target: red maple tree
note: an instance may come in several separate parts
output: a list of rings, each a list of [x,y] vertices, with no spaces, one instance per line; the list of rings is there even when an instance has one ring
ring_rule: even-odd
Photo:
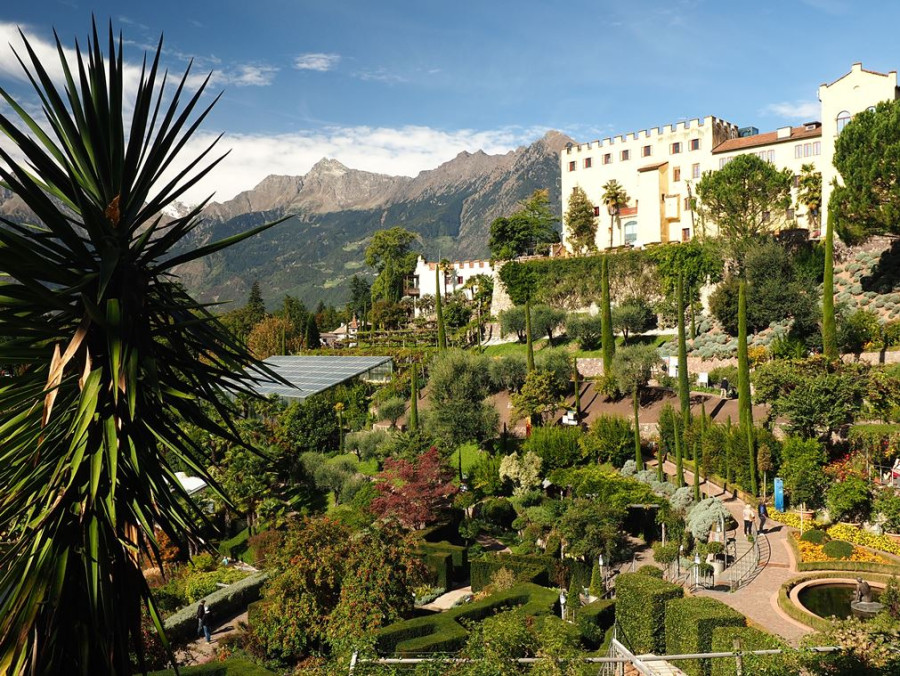
[[[377,475],[375,486],[380,495],[371,502],[370,509],[375,515],[382,518],[394,518],[406,528],[420,530],[435,522],[450,509],[453,496],[460,490],[452,482],[452,472],[444,465],[436,448],[432,447],[413,461],[400,458],[386,460],[384,470]]]

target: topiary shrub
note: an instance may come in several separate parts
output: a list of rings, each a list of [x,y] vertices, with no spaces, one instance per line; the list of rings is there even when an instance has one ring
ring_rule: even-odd
[[[818,545],[822,545],[829,541],[829,538],[825,532],[817,529],[813,529],[805,532],[801,535],[800,540],[808,542]]]
[[[854,548],[852,544],[841,540],[831,540],[833,541],[826,542],[823,548],[823,553],[828,557],[834,559],[850,559],[852,556]]]
[[[625,573],[618,576],[616,583],[616,621],[620,630],[619,637],[623,644],[636,654],[651,652],[662,654],[666,647],[666,602],[683,597],[683,588],[647,575],[632,573]]]
[[[735,652],[735,640],[739,641],[740,651],[749,651],[785,648],[785,644],[772,635],[751,627],[720,626],[713,628],[711,652]],[[744,655],[741,657],[743,674],[775,674],[784,673],[784,655]],[[710,676],[737,676],[737,661],[731,658],[710,659],[711,665]]]
[[[615,600],[600,599],[577,609],[576,621],[582,640],[589,649],[595,650],[601,646],[604,641],[607,630],[614,625],[615,617]]]
[[[663,578],[663,570],[653,565],[649,564],[645,564],[639,568],[636,572],[639,574],[645,575],[661,579]]]
[[[715,599],[703,597],[675,598],[666,603],[665,620],[666,652],[670,654],[702,653],[711,651],[713,634],[714,629],[718,627],[746,627],[746,620],[742,614]],[[678,667],[691,676],[709,676],[711,669],[710,659],[704,660],[689,660],[679,661]]]
[[[477,508],[477,516],[490,525],[505,531],[510,529],[514,520],[516,519],[516,513],[514,507],[508,499],[503,497],[490,498],[479,504]]]

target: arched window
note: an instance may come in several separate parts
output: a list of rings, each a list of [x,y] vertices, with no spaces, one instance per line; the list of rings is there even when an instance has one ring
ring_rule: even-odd
[[[637,239],[637,221],[632,221],[625,222],[624,227],[624,242],[627,244],[633,244]]]
[[[851,118],[851,114],[847,111],[843,111],[838,114],[836,119],[837,125],[837,131],[839,134],[850,120]]]

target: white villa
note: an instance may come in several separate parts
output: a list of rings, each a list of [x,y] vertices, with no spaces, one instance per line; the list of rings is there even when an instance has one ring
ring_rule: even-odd
[[[783,214],[772,214],[771,218],[780,228],[809,228],[809,221],[804,206],[796,204],[797,177],[803,164],[810,163],[822,174],[823,208],[818,223],[827,224],[826,210],[833,180],[838,177],[832,163],[836,136],[853,115],[872,107],[878,102],[898,99],[897,72],[881,73],[863,69],[857,62],[847,74],[829,84],[822,84],[817,92],[821,107],[821,120],[761,133],[754,127],[741,127],[712,116],[570,146],[561,151],[560,162],[563,222],[569,194],[580,185],[594,205],[598,224],[596,242],[598,249],[690,240],[701,229],[700,215],[691,210],[691,196],[703,172],[718,170],[739,154],[753,153],[780,168],[789,168],[795,175],[793,206]],[[602,198],[604,184],[615,179],[629,195],[628,205],[619,211],[618,225],[612,226]],[[716,224],[706,223],[707,232],[714,234]],[[567,230],[563,225],[563,243],[567,245]]]
[[[445,295],[451,294],[458,290],[462,289],[469,280],[478,275],[486,275],[493,278],[494,268],[489,260],[467,260],[450,262],[446,271],[437,274],[440,278],[441,292]],[[414,297],[435,296],[437,291],[435,268],[438,262],[429,262],[419,256],[414,274],[405,281],[404,295]],[[472,298],[471,289],[464,289],[468,298]]]

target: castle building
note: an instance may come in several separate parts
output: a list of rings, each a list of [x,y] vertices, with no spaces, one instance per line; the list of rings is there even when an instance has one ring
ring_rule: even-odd
[[[716,225],[704,221],[693,207],[696,187],[704,172],[720,170],[737,155],[752,153],[782,169],[787,168],[793,173],[792,204],[784,213],[771,214],[773,229],[798,228],[811,229],[811,236],[819,236],[817,223],[827,224],[827,206],[833,180],[841,180],[832,163],[836,137],[855,114],[874,107],[878,102],[898,99],[897,72],[882,73],[866,70],[857,62],[845,76],[818,88],[821,120],[761,133],[754,127],[744,127],[710,116],[567,147],[560,154],[563,242],[571,252],[564,216],[569,196],[576,187],[582,188],[593,205],[597,224],[596,247],[602,249],[691,240],[697,233],[716,234]],[[822,212],[813,219],[797,201],[798,178],[803,164],[811,164],[822,176],[823,199]],[[628,195],[627,205],[610,213],[603,201],[605,186],[614,179]]]

